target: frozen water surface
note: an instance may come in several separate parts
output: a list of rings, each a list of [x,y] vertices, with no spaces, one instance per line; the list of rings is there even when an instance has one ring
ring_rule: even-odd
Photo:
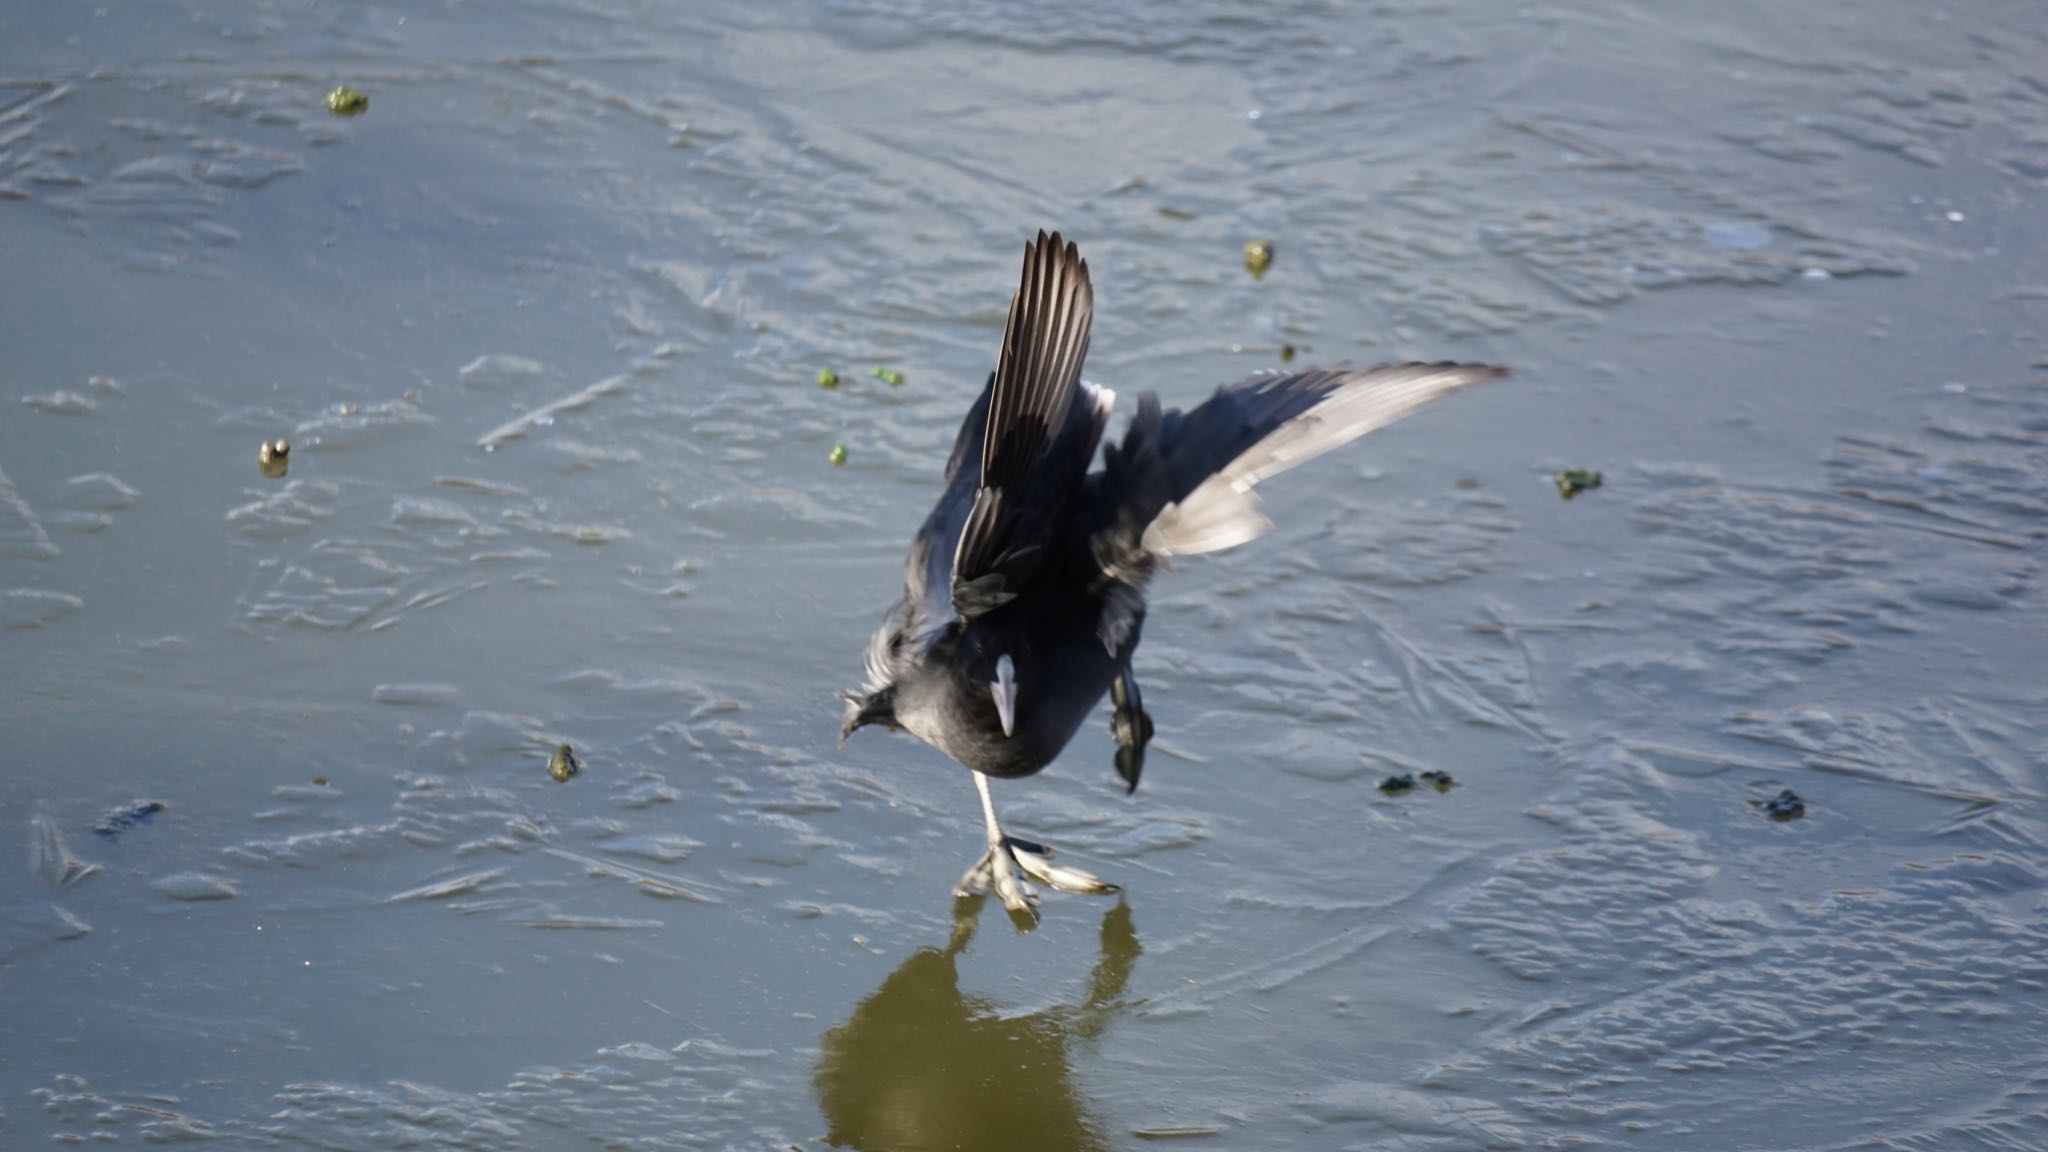
[[[222,1148],[1898,1148],[2048,1148],[2048,690],[2042,676],[2048,488],[2048,41],[2037,4],[1127,4],[641,4],[570,0],[323,5],[190,1],[151,5],[13,4],[0,18],[0,1146],[184,1141]],[[1267,488],[1275,535],[1162,580],[1139,667],[1160,736],[1139,795],[1120,794],[1105,713],[1044,776],[997,788],[1009,819],[1127,887],[1121,900],[1052,897],[1035,933],[947,896],[982,835],[970,781],[933,750],[873,732],[837,751],[838,703],[997,340],[1022,243],[1041,226],[1080,240],[1099,293],[1091,377],[1179,402],[1276,363],[1451,356],[1514,364],[1517,379],[1471,392]],[[1598,467],[1605,485],[1564,503],[1551,474]],[[369,95],[366,115],[330,116],[325,93],[345,82]],[[1383,777],[1428,770],[1457,784],[1386,795]],[[289,475],[263,476],[257,446],[283,438]],[[1265,237],[1277,257],[1254,281],[1241,246]],[[567,742],[583,771],[557,784],[548,761]]]

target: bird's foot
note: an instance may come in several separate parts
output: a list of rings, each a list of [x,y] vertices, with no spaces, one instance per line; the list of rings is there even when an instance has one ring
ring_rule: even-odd
[[[1136,680],[1127,669],[1111,683],[1111,695],[1114,708],[1111,725],[1112,734],[1118,746],[1115,758],[1116,771],[1127,787],[1127,794],[1134,792],[1144,768],[1146,747],[1154,735],[1154,724],[1142,706],[1142,700]]]
[[[992,844],[963,876],[953,892],[957,896],[980,895],[993,888],[1008,910],[1035,919],[1038,900],[1037,891],[1024,875],[1062,891],[1091,894],[1115,893],[1119,888],[1086,871],[1052,863],[1054,851],[1044,845],[1014,837],[1007,836]]]
[[[1144,747],[1153,738],[1155,727],[1149,715],[1140,706],[1117,707],[1112,716],[1112,736],[1121,747],[1135,747],[1141,754]]]
[[[1116,709],[1112,721],[1112,733],[1118,745],[1114,761],[1117,774],[1125,782],[1128,794],[1135,791],[1144,767],[1146,748],[1153,735],[1154,727],[1149,715],[1134,705]]]

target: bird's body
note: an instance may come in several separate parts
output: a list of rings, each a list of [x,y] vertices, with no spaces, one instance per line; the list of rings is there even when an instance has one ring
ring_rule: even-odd
[[[1485,365],[1415,364],[1263,375],[1224,388],[1191,411],[1167,410],[1148,392],[1121,441],[1103,449],[1103,468],[1091,472],[1115,396],[1079,378],[1092,326],[1092,287],[1074,246],[1042,233],[1026,252],[1023,282],[1011,308],[998,367],[962,424],[939,501],[912,541],[903,596],[869,644],[866,685],[850,695],[841,740],[868,723],[902,727],[974,771],[983,797],[990,848],[962,880],[962,890],[982,890],[992,881],[1008,907],[1026,913],[1036,897],[1011,866],[1058,887],[1087,891],[1112,890],[1087,873],[1050,864],[1047,850],[1002,835],[985,781],[1032,775],[1053,761],[1107,692],[1116,700],[1117,769],[1135,790],[1150,729],[1130,666],[1144,623],[1146,586],[1166,557],[1220,550],[1254,538],[1270,526],[1259,511],[1253,485],[1468,384],[1504,373]]]
[[[1091,629],[1077,630],[1050,611],[1025,608],[998,624],[1034,641],[1026,654],[1017,656],[1016,690],[1018,699],[1035,701],[1030,723],[1018,725],[1008,737],[1003,733],[998,710],[987,687],[961,689],[951,678],[926,677],[911,681],[898,693],[897,718],[903,728],[976,772],[998,779],[1030,776],[1052,763],[1107,692],[1120,667]],[[926,658],[944,666],[967,662],[954,649],[973,638],[957,633],[937,638]],[[1087,597],[1068,599],[1077,610],[1087,610]]]
[[[964,422],[949,464],[947,488],[913,542],[905,596],[896,614],[910,626],[886,622],[870,650],[870,682],[891,685],[895,723],[977,772],[1004,779],[1034,774],[1056,757],[1107,689],[1119,663],[1094,634],[1101,596],[1083,531],[1076,531],[1089,506],[1084,479],[1115,395],[1091,385],[1080,385],[1085,404],[1070,404],[1063,429],[1046,444],[1029,511],[1042,536],[1028,582],[1011,598],[963,620],[951,599],[957,547],[978,500],[989,403],[997,380],[994,375]],[[1036,699],[1031,722],[1004,736],[996,702],[985,684],[974,681],[975,645],[992,662],[991,643],[1011,654],[1019,698]]]

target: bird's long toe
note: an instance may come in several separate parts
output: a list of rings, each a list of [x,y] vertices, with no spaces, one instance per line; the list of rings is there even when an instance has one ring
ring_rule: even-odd
[[[952,892],[955,897],[968,897],[984,895],[989,889],[993,878],[992,864],[993,847],[982,855],[962,876]]]
[[[1034,879],[1062,891],[1087,894],[1104,894],[1118,892],[1119,888],[1084,870],[1051,863],[1052,852],[1038,845],[1025,846],[1012,838],[1010,845],[1015,860],[1019,867]]]

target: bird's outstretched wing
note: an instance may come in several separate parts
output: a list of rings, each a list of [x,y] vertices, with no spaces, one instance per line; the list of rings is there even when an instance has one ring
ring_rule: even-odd
[[[1259,482],[1394,421],[1425,404],[1470,385],[1508,374],[1498,366],[1445,362],[1261,374],[1224,387],[1191,411],[1162,410],[1156,395],[1145,394],[1121,444],[1110,445],[1095,493],[1096,527],[1090,544],[1105,575],[1140,590],[1159,559],[1226,549],[1261,536],[1271,527],[1253,490]],[[1100,631],[1114,653],[1127,626],[1116,617],[1120,598],[1112,596]]]
[[[1042,231],[1026,251],[1020,287],[1011,304],[998,366],[989,392],[979,460],[980,481],[953,552],[950,588],[953,611],[969,620],[1012,599],[1044,557],[1043,532],[1057,521],[1083,482],[1107,411],[1073,411],[1092,327],[1093,297],[1087,267],[1074,245]]]

